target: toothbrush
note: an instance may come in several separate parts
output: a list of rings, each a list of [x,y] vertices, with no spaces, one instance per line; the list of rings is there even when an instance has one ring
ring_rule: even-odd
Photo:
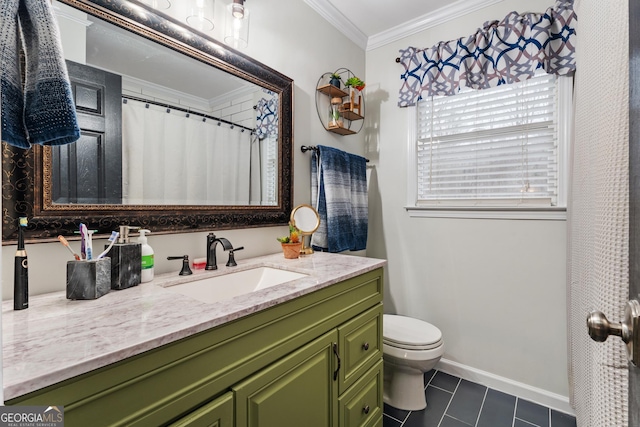
[[[17,250],[15,256],[14,289],[14,310],[20,310],[28,308],[28,262],[24,242],[24,228],[27,227],[28,221],[26,217],[19,217],[18,240]]]
[[[86,244],[86,252],[87,258],[85,259],[89,260],[93,259],[92,250],[92,236],[95,232],[97,230],[86,230],[86,225],[85,227],[85,231],[87,243]]]
[[[119,233],[115,231],[112,231],[111,235],[108,240],[110,243],[108,247],[99,255],[98,255],[97,259],[100,259],[104,257],[109,251],[113,245],[116,241],[119,235]]]
[[[58,239],[70,252],[74,257],[76,261],[81,259],[79,255],[70,247],[69,243],[65,237],[59,234]]]
[[[86,259],[86,226],[82,223],[80,223],[79,228],[79,232],[81,239],[81,259]]]

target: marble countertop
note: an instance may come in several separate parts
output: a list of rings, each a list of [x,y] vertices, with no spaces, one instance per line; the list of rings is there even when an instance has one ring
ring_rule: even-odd
[[[4,301],[2,319],[3,377],[4,399],[8,400],[141,353],[323,288],[385,265],[385,260],[336,254],[318,253],[293,260],[284,259],[281,253],[238,261],[238,267],[227,268],[221,265],[217,271],[195,271],[193,276],[180,277],[176,273],[157,275],[153,281],[129,289],[113,291],[95,300],[73,301],[67,299],[64,291],[31,297],[27,310],[13,311],[13,301]],[[306,273],[306,277],[216,303],[207,304],[165,289],[167,285],[259,267],[264,266]]]

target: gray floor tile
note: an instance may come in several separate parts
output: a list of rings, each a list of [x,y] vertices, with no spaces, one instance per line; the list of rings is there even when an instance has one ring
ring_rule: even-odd
[[[489,388],[480,414],[477,427],[512,427],[516,401],[516,397]]]
[[[432,369],[424,374],[424,380],[425,386],[428,385],[431,380],[436,373],[436,370]]]
[[[454,418],[445,415],[441,423],[438,427],[471,427],[471,425],[463,422]]]
[[[430,385],[437,387],[450,392],[454,392],[458,383],[460,379],[457,377],[438,371],[432,379]]]
[[[425,410],[419,411],[412,411],[402,427],[437,427],[451,399],[452,395],[451,393],[429,386],[426,391],[427,407]]]
[[[487,388],[484,386],[464,380],[461,380],[450,404],[446,414],[456,419],[464,422],[470,425],[475,426],[480,412]]]
[[[399,409],[386,404],[384,404],[384,408],[383,413],[388,415],[398,420],[403,421],[405,420],[409,413],[409,411]]]
[[[551,427],[576,427],[576,417],[566,414],[553,410],[551,410]]]
[[[399,427],[401,426],[401,422],[394,419],[386,415],[384,415],[383,418],[383,427]]]
[[[516,417],[541,427],[549,427],[549,408],[518,398],[516,406]]]

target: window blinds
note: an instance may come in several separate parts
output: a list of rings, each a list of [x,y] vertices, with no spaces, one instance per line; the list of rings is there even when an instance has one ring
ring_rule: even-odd
[[[558,189],[558,116],[556,109],[558,88],[555,76],[544,74],[522,82],[478,91],[469,91],[446,97],[435,97],[420,101],[418,105],[417,159],[418,205],[444,204],[451,205],[493,205],[497,206],[519,204],[556,205]]]

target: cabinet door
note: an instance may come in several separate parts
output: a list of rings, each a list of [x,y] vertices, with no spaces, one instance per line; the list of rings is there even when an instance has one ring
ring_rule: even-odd
[[[229,392],[198,409],[174,423],[170,424],[170,427],[234,427],[233,396],[233,392]]]
[[[337,383],[334,379],[334,371],[337,366],[333,349],[337,339],[337,331],[326,334],[261,371],[234,387],[236,406],[236,427],[274,427],[337,427]]]

